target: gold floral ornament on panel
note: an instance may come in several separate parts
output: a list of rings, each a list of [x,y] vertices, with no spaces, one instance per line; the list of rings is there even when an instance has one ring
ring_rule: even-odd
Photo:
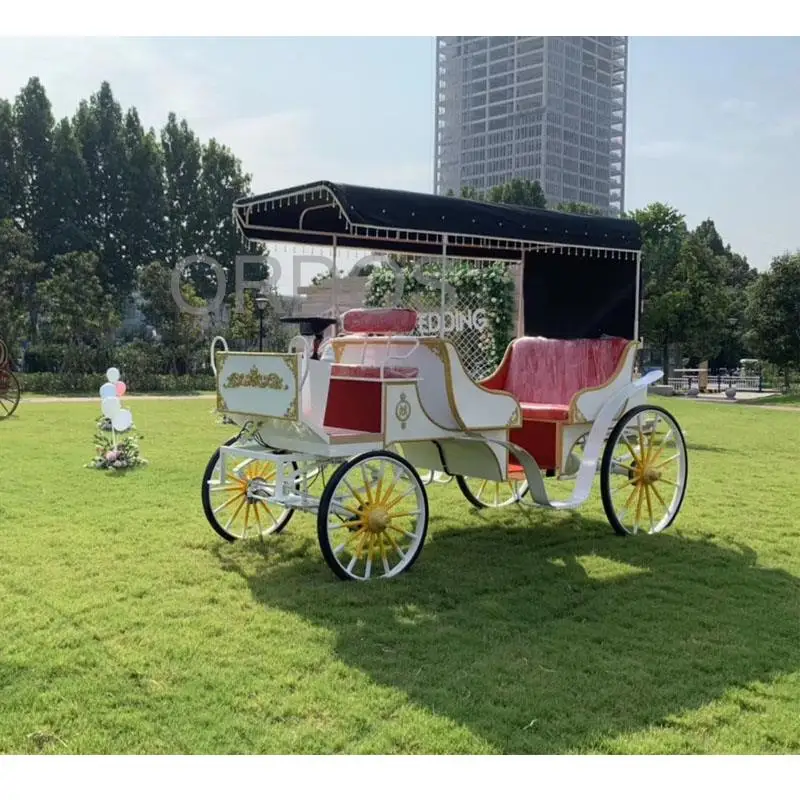
[[[395,408],[395,416],[401,425],[401,429],[405,430],[411,415],[411,406],[408,401],[405,393],[401,393],[400,398]]]
[[[253,366],[248,373],[232,373],[228,378],[224,385],[225,389],[248,388],[254,388],[271,389],[281,391],[285,391],[289,388],[284,381],[275,373],[263,374],[258,371],[257,367]]]

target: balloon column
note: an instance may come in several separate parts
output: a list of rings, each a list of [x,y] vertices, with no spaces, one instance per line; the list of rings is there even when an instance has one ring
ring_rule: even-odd
[[[112,367],[106,371],[107,382],[100,387],[101,408],[103,415],[111,421],[112,437],[116,445],[116,432],[122,433],[129,430],[133,422],[130,410],[123,408],[121,400],[127,389],[126,384],[120,380],[120,374],[118,368]]]

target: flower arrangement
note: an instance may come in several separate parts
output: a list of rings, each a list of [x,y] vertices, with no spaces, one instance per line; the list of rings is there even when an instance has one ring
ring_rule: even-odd
[[[145,465],[149,462],[141,457],[139,445],[139,436],[131,434],[115,441],[103,432],[111,429],[110,420],[103,417],[96,423],[99,430],[95,435],[95,457],[85,466],[89,468],[119,471]],[[108,423],[108,428],[104,427],[104,420]]]

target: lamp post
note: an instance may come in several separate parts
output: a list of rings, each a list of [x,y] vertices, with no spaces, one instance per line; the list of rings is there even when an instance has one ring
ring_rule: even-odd
[[[263,352],[263,337],[264,333],[263,324],[264,312],[270,299],[263,293],[263,287],[256,296],[255,301],[258,310],[259,318],[259,352]]]

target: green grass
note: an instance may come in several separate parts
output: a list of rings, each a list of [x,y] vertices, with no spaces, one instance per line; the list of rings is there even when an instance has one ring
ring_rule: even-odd
[[[589,753],[800,753],[800,458],[800,430],[796,415],[740,406],[707,405],[669,398],[661,400],[682,422],[690,447],[690,486],[682,514],[667,535],[632,539],[617,538],[604,518],[597,490],[579,513],[514,510],[474,513],[454,485],[430,488],[432,518],[428,544],[411,572],[395,580],[364,585],[336,581],[320,557],[311,517],[295,517],[284,536],[264,544],[231,545],[216,537],[202,515],[199,491],[203,468],[214,449],[234,429],[214,424],[210,402],[129,400],[150,466],[128,475],[108,475],[82,468],[93,455],[94,404],[22,404],[14,417],[0,423],[0,751],[8,753]]]

